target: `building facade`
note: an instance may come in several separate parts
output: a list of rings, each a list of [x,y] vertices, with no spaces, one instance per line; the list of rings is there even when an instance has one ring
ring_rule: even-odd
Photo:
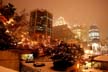
[[[37,9],[37,10],[32,11],[30,15],[30,24],[29,28],[30,26],[29,31],[30,35],[32,38],[33,39],[37,41],[40,41],[45,40],[49,38],[51,38],[52,34],[52,21],[53,17],[51,13],[43,9],[41,10]]]
[[[89,34],[89,41],[93,42],[97,42],[100,41],[100,33],[99,29],[96,25],[92,25],[91,27],[90,25]]]
[[[53,39],[55,39],[62,40],[66,42],[74,38],[74,35],[72,31],[71,32],[71,28],[70,30],[67,25],[58,25],[60,26],[55,26],[53,27],[53,31],[52,35]]]
[[[88,31],[86,26],[84,25],[74,24],[72,27],[72,31],[75,35],[75,37],[74,38],[83,42],[87,41],[88,37],[87,35],[87,31]]]
[[[93,53],[97,55],[98,54],[100,54],[101,46],[100,37],[100,33],[99,28],[95,25],[91,25],[89,29],[89,33],[88,31],[89,35],[88,33],[89,39],[89,44],[91,47],[93,51]]]
[[[53,31],[52,36],[52,38],[55,39],[66,41],[66,42],[74,38],[74,36],[73,32],[72,32],[70,27],[68,23],[67,23],[63,17],[59,17],[55,22],[53,26],[53,28],[52,33]]]

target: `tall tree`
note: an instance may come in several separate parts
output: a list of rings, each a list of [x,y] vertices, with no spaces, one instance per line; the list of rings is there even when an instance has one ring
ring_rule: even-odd
[[[8,30],[5,25],[6,22],[14,15],[15,11],[15,9],[13,5],[9,3],[8,4],[1,7],[0,10],[0,50],[2,50],[12,48],[16,45],[14,42],[14,41],[13,37],[9,35],[10,34],[5,31],[9,31]]]
[[[0,11],[1,15],[3,15],[8,21],[9,19],[10,18],[14,15],[16,8],[14,7],[15,6],[9,3],[8,4],[1,7]]]

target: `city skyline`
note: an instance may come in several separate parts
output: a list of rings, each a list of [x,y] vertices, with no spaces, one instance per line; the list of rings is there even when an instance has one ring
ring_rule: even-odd
[[[107,31],[108,31],[107,27],[108,22],[107,18],[108,20],[108,0],[27,0],[29,1],[25,0],[4,0],[5,1],[3,1],[5,5],[5,3],[9,3],[9,2],[13,4],[17,9],[17,12],[19,12],[24,9],[26,9],[26,11],[30,13],[30,11],[31,11],[38,8],[41,9],[45,9],[52,13],[54,17],[54,21],[61,16],[64,17],[64,18],[68,23],[72,25],[76,24],[80,24],[80,25],[84,24],[88,26],[92,25],[93,24],[99,25],[97,26],[100,28],[101,36],[105,38],[107,35]]]

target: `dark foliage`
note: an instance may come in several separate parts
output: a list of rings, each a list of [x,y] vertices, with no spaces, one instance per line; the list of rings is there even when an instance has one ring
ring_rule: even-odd
[[[9,4],[4,6],[0,9],[0,13],[8,20],[9,20],[9,18],[13,16],[15,12],[16,9],[12,4],[8,3]]]
[[[4,24],[2,18],[0,20],[0,50],[4,50],[8,49],[13,48],[16,46],[16,42],[15,42],[14,38],[7,33],[6,32],[7,29]],[[2,17],[4,17],[4,19],[9,20],[9,18],[10,18],[14,15],[15,11],[16,10],[12,4],[8,3],[8,5],[2,6],[0,9],[1,18]]]
[[[13,38],[8,34],[4,31],[6,31],[6,29],[3,23],[1,21],[0,24],[0,50],[4,50],[15,47],[16,43],[15,43]]]
[[[55,69],[62,70],[64,70],[68,67],[75,64],[77,60],[78,61],[80,59],[83,54],[83,49],[79,47],[81,46],[77,45],[74,44],[70,45],[69,45],[65,43],[61,43],[61,44],[55,47],[52,53],[51,59],[53,60],[54,68]],[[61,69],[61,68],[62,68],[63,69]]]

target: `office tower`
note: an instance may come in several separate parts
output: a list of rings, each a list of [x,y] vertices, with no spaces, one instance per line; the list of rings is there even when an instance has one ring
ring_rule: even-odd
[[[94,54],[97,55],[98,55],[102,52],[100,52],[101,48],[100,36],[100,32],[98,27],[95,25],[91,25],[89,31],[89,43],[92,49]]]
[[[88,38],[87,33],[87,26],[86,25],[74,24],[72,27],[72,31],[75,35],[75,37],[74,38],[83,42],[87,41]]]
[[[55,24],[53,26],[53,31],[52,35],[53,39],[56,39],[66,41],[66,42],[74,38],[74,35],[70,28],[69,24],[67,23],[63,17],[59,17],[55,22]]]
[[[99,41],[100,39],[100,33],[99,28],[95,25],[91,25],[89,31],[89,41],[95,42],[93,41]]]
[[[30,32],[29,32],[31,37],[35,40],[37,41],[41,41],[46,39],[51,38],[52,34],[52,21],[53,17],[51,13],[43,9],[39,10],[39,9],[32,11],[30,15],[30,29],[29,27]]]

